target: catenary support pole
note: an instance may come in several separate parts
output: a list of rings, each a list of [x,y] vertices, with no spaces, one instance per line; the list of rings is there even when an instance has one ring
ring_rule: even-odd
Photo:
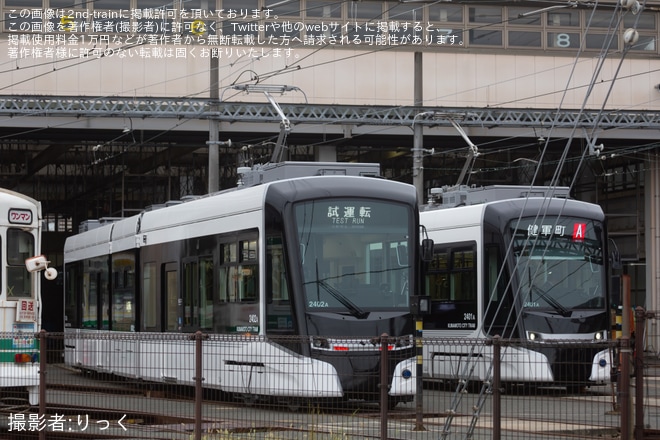
[[[648,315],[642,307],[638,306],[635,310],[635,326],[634,357],[635,389],[635,420],[634,435],[635,440],[643,440],[644,436],[644,346],[646,327],[646,322]]]
[[[388,440],[387,430],[388,432],[388,402],[389,380],[389,362],[388,358],[389,356],[388,347],[390,342],[388,334],[384,333],[381,335],[380,380],[380,440]]]
[[[424,203],[424,184],[423,161],[423,127],[421,123],[413,124],[413,167],[412,171],[413,179],[413,184],[416,188],[418,200],[420,204]],[[422,61],[422,52],[414,52],[414,106],[419,107],[423,106],[423,84]]]
[[[632,428],[630,394],[630,367],[631,351],[630,338],[625,335],[621,339],[621,359],[619,383],[620,418],[621,420],[620,424],[621,436],[622,439],[632,439]]]
[[[492,416],[493,420],[493,440],[501,440],[501,345],[502,341],[500,335],[495,335],[492,341],[493,345],[493,368],[492,379],[493,407],[493,412]]]
[[[195,344],[195,375],[194,379],[195,383],[195,421],[194,436],[195,440],[202,440],[202,412],[203,390],[202,384],[203,380],[203,369],[202,342],[204,338],[204,334],[200,331],[198,331],[194,334]]]
[[[416,417],[416,422],[414,431],[426,431],[423,422],[423,321],[421,316],[416,316],[416,323],[415,345],[416,363],[416,371],[415,375],[416,379],[416,395],[415,399]]]
[[[208,161],[208,194],[219,191],[219,122],[217,118],[219,95],[219,59],[216,52],[212,51],[210,59],[210,93],[209,95],[211,103],[210,108],[211,116],[209,119],[209,137],[208,146],[209,150]]]
[[[46,380],[47,358],[47,332],[42,329],[37,336],[38,336],[40,346],[39,347],[39,415],[45,419],[46,415],[46,387],[47,385]],[[39,429],[39,440],[46,440],[46,429]]]

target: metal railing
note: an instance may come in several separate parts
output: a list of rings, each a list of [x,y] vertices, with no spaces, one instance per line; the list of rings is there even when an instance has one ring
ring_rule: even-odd
[[[637,337],[597,342],[553,341],[540,348],[558,353],[554,368],[563,371],[561,382],[527,382],[513,378],[512,370],[539,370],[538,357],[515,357],[515,353],[537,348],[523,341],[502,339],[470,340],[421,338],[422,346],[441,346],[446,352],[441,360],[423,359],[425,374],[423,387],[416,387],[415,400],[399,402],[390,395],[398,340],[385,335],[374,336],[369,347],[362,348],[351,340],[333,342],[346,350],[337,350],[333,355],[352,365],[354,378],[339,377],[340,383],[357,382],[386,384],[365,390],[364,397],[355,392],[350,398],[301,396],[299,390],[286,388],[294,383],[305,383],[319,391],[328,389],[324,382],[336,380],[333,368],[323,369],[298,353],[311,343],[309,337],[282,336],[274,338],[226,335],[89,332],[67,333],[37,333],[32,348],[14,334],[2,334],[3,377],[15,376],[15,386],[0,388],[0,432],[32,438],[228,439],[351,438],[409,439],[471,438],[519,439],[586,438],[650,438],[660,429],[660,353],[649,350],[645,329],[656,316],[638,308],[636,315]],[[593,351],[609,352],[609,379],[603,383],[585,383],[576,372],[591,368]],[[30,405],[20,376],[33,361],[39,365],[39,405]],[[444,377],[429,380],[433,368],[443,367]],[[15,357],[19,351],[36,355],[21,363]],[[271,391],[254,395],[248,391],[260,387]]]

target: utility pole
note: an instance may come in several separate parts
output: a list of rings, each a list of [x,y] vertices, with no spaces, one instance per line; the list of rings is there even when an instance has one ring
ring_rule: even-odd
[[[209,108],[211,116],[209,120],[209,141],[207,142],[209,150],[208,159],[208,193],[212,193],[219,190],[219,122],[217,115],[219,108],[219,59],[218,54],[212,52],[210,59],[210,104]]]
[[[413,179],[413,184],[416,188],[419,204],[424,204],[424,184],[423,161],[423,128],[422,124],[413,124],[413,167],[412,171]],[[414,52],[414,97],[413,106],[422,108],[423,103],[423,84],[422,61],[422,52]]]

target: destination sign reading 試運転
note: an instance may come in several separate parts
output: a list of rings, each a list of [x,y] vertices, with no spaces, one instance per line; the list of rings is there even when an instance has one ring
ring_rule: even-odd
[[[332,224],[339,225],[365,225],[371,218],[372,211],[370,206],[343,204],[337,204],[333,205],[328,205],[327,217]]]

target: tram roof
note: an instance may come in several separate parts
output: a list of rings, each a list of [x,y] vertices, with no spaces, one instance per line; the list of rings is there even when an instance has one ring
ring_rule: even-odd
[[[178,238],[198,237],[219,232],[220,224],[215,222],[224,219],[222,225],[228,231],[262,227],[263,216],[250,214],[263,210],[267,191],[271,185],[279,185],[284,182],[293,182],[310,177],[331,180],[339,176],[357,179],[377,175],[378,164],[317,163],[312,168],[306,163],[293,163],[273,164],[270,168],[275,173],[259,172],[252,174],[251,179],[258,178],[261,183],[255,183],[206,195],[160,205],[153,205],[136,215],[128,218],[106,218],[84,222],[81,226],[80,233],[67,239],[64,248],[64,263],[136,248],[146,244],[162,243]],[[379,186],[385,183],[410,186],[402,183],[383,180],[377,180]],[[357,183],[350,188],[356,188],[361,186]]]
[[[559,197],[546,197],[541,194],[529,194],[521,193],[518,187],[519,196],[513,197],[507,197],[474,203],[465,203],[442,207],[426,205],[420,209],[420,222],[430,230],[463,227],[477,226],[487,221],[491,221],[495,219],[511,219],[521,215],[528,217],[535,214],[546,215],[556,215],[585,217],[604,221],[605,217],[601,207],[596,204],[569,198]],[[507,194],[506,191],[500,194]]]
[[[0,225],[18,227],[22,226],[35,227],[41,219],[41,203],[38,201],[30,197],[20,193],[3,188],[0,188]],[[10,222],[9,217],[9,209],[29,210],[34,213],[31,223],[24,225]]]

